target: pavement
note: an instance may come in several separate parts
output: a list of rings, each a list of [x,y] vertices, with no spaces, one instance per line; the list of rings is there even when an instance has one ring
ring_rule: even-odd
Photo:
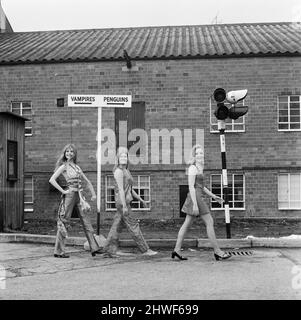
[[[55,235],[47,235],[23,233],[0,233],[0,300],[196,300],[301,300],[301,235],[295,234],[279,237],[259,237],[249,236],[229,239],[218,238],[219,247],[231,253],[232,257],[224,261],[215,261],[210,243],[207,238],[199,238],[193,229],[184,241],[182,254],[187,257],[189,261],[180,261],[170,256],[176,241],[177,229],[172,232],[143,232],[150,247],[158,251],[157,255],[149,257],[140,254],[135,244],[126,231],[120,241],[119,257],[109,259],[99,255],[93,258],[88,250],[85,236],[71,236],[67,238],[67,251],[70,255],[70,259],[58,259],[53,257]],[[106,231],[99,238],[100,245],[105,239]]]
[[[186,262],[171,258],[171,250],[164,248],[159,248],[157,255],[149,257],[141,255],[135,248],[122,248],[122,254],[117,258],[105,258],[101,255],[93,257],[80,246],[68,246],[69,259],[58,259],[53,257],[53,245],[32,243],[14,242],[1,242],[0,247],[0,300],[99,300],[104,301],[97,306],[97,311],[102,304],[108,300],[125,300],[131,302],[139,300],[185,300],[191,304],[196,300],[301,300],[301,248],[275,248],[231,249],[232,258],[222,261],[216,261],[213,256],[213,251],[205,248],[188,248],[183,250],[182,254],[189,258]]]

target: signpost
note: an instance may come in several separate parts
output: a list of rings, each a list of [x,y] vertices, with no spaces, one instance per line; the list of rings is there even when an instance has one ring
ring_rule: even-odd
[[[102,107],[106,107],[131,108],[131,103],[132,99],[131,95],[75,95],[68,95],[68,107],[98,107],[98,114],[97,147],[97,236],[100,232],[100,220],[101,198],[101,134],[102,112]]]

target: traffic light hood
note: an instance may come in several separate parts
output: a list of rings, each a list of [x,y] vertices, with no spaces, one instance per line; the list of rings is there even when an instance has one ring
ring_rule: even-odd
[[[229,103],[234,104],[235,104],[240,101],[244,99],[247,96],[248,90],[246,89],[242,90],[231,91],[226,94],[226,99]]]

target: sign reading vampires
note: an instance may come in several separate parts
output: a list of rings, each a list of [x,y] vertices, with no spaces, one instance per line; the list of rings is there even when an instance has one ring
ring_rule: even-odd
[[[68,95],[68,107],[110,107],[127,108],[131,108],[131,95]]]

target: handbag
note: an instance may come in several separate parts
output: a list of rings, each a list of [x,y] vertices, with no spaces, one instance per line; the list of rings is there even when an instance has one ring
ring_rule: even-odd
[[[194,212],[193,209],[193,203],[192,199],[190,195],[190,192],[189,194],[188,192],[187,197],[182,207],[182,210],[183,212],[192,216],[199,216],[199,212]]]
[[[91,210],[91,206],[89,204],[86,200],[84,196],[82,195],[81,191],[79,191],[80,205],[84,213],[85,212],[89,211]]]

